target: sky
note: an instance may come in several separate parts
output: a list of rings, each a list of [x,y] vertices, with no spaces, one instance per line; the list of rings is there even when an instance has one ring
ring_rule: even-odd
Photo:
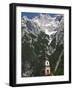
[[[34,18],[35,16],[39,16],[41,13],[33,13],[26,12],[22,12],[21,14],[22,18],[24,16],[26,16],[30,19]],[[57,15],[58,15],[60,14],[55,14],[47,13],[48,14],[49,15],[53,17]],[[43,14],[46,14],[46,13],[42,13]]]

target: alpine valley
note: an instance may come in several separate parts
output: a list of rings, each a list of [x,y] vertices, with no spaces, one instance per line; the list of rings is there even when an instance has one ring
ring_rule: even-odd
[[[53,14],[42,14],[44,13],[40,14],[32,18],[31,19],[26,16],[25,15],[21,17],[21,24],[22,44],[22,73],[21,72],[22,77],[26,77],[39,76],[46,76],[44,72],[45,70],[45,61],[47,60],[49,63],[50,70],[50,74],[47,76],[63,75],[64,75],[64,15],[57,14],[51,15]]]

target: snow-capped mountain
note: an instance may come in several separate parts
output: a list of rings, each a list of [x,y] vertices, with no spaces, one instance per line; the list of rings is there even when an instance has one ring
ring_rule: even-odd
[[[30,19],[26,16],[23,16],[21,20],[23,21],[21,21],[22,31],[22,35],[23,37],[25,32],[29,33],[29,32],[37,36],[40,32],[41,31],[45,32],[48,36],[49,34],[49,45],[56,36],[56,45],[58,42],[63,43],[63,39],[64,33],[63,35],[64,31],[64,19],[63,15],[55,15],[53,18],[51,15],[45,14],[41,14],[38,16],[33,17],[35,18]]]
[[[40,15],[35,17],[31,19],[30,19],[25,16],[22,17],[22,27],[27,29],[28,31],[33,32],[31,31],[35,32],[39,32],[41,30],[45,32],[45,33],[49,35],[53,33],[56,33],[56,28],[58,27],[63,16],[59,15],[58,15],[54,17],[49,16],[51,15],[44,14],[40,14]],[[39,30],[38,31],[38,29],[39,29]]]
[[[56,20],[55,22],[56,17],[50,17],[52,16],[45,14],[47,15],[40,14],[40,16],[38,16],[32,19],[33,22],[37,23],[40,28],[48,34],[50,34],[51,31],[55,31],[53,30],[56,29],[57,25],[58,27],[59,21]]]

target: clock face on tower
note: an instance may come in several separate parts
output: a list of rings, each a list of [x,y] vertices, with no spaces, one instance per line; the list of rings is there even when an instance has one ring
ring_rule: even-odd
[[[48,60],[45,61],[45,66],[50,66],[50,64]]]

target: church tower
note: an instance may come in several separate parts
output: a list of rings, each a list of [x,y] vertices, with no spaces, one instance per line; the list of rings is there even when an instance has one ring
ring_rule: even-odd
[[[45,76],[49,76],[51,73],[50,64],[48,60],[46,60],[45,63]]]

